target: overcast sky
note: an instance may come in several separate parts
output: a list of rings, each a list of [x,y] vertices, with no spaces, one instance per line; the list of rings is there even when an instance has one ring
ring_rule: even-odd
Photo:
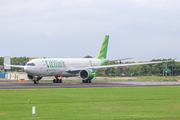
[[[153,59],[174,58],[180,59],[180,0],[0,0],[0,56],[9,56],[18,57],[22,56],[31,57],[42,57],[65,58],[81,58],[87,55],[90,55],[96,57],[100,50],[105,35],[110,35],[108,51],[108,58],[113,59],[130,57],[134,57],[133,61],[149,61]]]

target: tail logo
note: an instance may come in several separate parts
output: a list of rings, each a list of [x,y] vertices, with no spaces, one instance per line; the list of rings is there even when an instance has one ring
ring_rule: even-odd
[[[101,52],[107,45],[108,44],[104,45],[103,45],[101,49]]]
[[[106,35],[102,46],[99,54],[98,58],[106,58],[108,45],[109,37],[109,35]]]
[[[104,51],[103,53],[101,53],[99,54],[99,58],[105,53]]]

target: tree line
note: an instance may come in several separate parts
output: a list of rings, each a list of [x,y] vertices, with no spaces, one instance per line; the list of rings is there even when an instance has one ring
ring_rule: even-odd
[[[12,58],[11,59],[11,64],[14,65],[23,65],[29,61],[29,59],[32,59],[28,57],[14,57]],[[0,57],[0,65],[4,65],[4,57]],[[19,69],[20,68],[12,68],[11,71],[15,71]]]
[[[32,59],[28,57],[13,57],[15,58],[11,58],[11,64],[16,65],[21,65],[22,63],[26,63],[30,60],[28,59]],[[0,57],[0,65],[3,65],[4,63],[4,57]]]

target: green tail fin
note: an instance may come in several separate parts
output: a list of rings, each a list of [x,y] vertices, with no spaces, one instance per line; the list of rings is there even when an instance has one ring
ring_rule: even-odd
[[[101,58],[106,59],[107,52],[109,39],[109,35],[106,35],[102,46],[99,54],[98,58]]]

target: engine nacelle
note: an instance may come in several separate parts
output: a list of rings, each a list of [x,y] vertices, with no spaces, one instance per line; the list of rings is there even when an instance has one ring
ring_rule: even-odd
[[[95,74],[95,72],[94,71],[90,69],[85,69],[87,70],[81,70],[79,74],[80,78],[84,80],[92,80],[94,78]]]
[[[32,76],[28,74],[27,76],[30,80],[34,80],[34,76]],[[38,81],[42,79],[42,77],[37,77],[37,79]]]

